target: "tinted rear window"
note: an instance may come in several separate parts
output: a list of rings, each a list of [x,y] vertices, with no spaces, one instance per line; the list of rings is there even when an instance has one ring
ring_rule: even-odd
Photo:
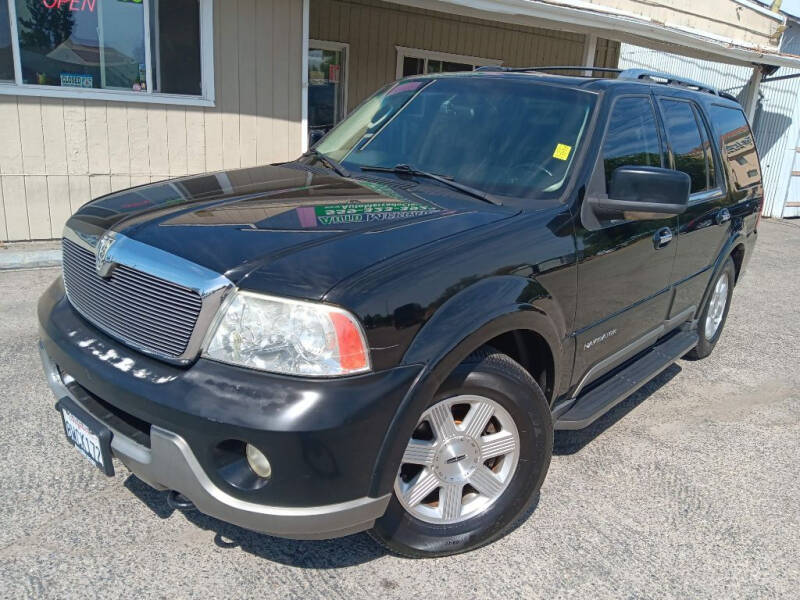
[[[675,100],[662,100],[661,105],[670,146],[673,153],[675,163],[674,169],[687,173],[691,179],[691,193],[707,190],[707,179],[705,149],[696,118],[691,103]]]
[[[709,112],[715,129],[720,137],[720,142],[723,156],[728,164],[728,171],[732,180],[731,182],[735,189],[741,189],[761,182],[761,173],[753,134],[741,109],[716,105],[712,105]]]

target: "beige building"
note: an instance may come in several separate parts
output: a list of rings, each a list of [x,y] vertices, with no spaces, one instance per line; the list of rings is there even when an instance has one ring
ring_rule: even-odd
[[[309,144],[377,88],[401,76],[430,72],[462,70],[487,65],[522,66],[563,65],[617,66],[620,40],[636,40],[744,63],[800,65],[800,60],[775,53],[781,21],[751,0],[722,0],[672,3],[673,9],[638,0],[577,1],[477,0],[384,2],[375,0],[0,0],[0,239],[7,241],[57,238],[69,214],[89,199],[123,188],[187,174],[276,162],[298,156]]]

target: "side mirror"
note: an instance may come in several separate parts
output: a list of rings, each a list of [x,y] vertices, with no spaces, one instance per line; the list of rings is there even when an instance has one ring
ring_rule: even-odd
[[[587,200],[597,214],[642,213],[654,213],[660,215],[678,215],[684,213],[688,206],[691,184],[690,176],[684,172],[656,167],[636,166],[622,166],[613,171],[609,185],[608,197],[591,197]]]

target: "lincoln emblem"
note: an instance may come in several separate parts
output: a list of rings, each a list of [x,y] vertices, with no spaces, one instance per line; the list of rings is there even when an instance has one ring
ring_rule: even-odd
[[[108,261],[107,256],[115,240],[112,233],[106,232],[99,240],[96,246],[95,265],[97,274],[101,277],[106,278],[110,277],[114,264],[113,262]]]

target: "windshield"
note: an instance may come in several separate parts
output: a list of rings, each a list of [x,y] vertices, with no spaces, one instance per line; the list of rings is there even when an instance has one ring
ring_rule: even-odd
[[[317,145],[315,149],[340,162],[357,175],[360,167],[392,167],[403,165],[441,175],[491,194],[515,197],[549,197],[559,194],[565,183],[584,134],[596,99],[592,93],[542,83],[509,78],[460,76],[447,78],[405,80],[384,88],[365,102]]]

